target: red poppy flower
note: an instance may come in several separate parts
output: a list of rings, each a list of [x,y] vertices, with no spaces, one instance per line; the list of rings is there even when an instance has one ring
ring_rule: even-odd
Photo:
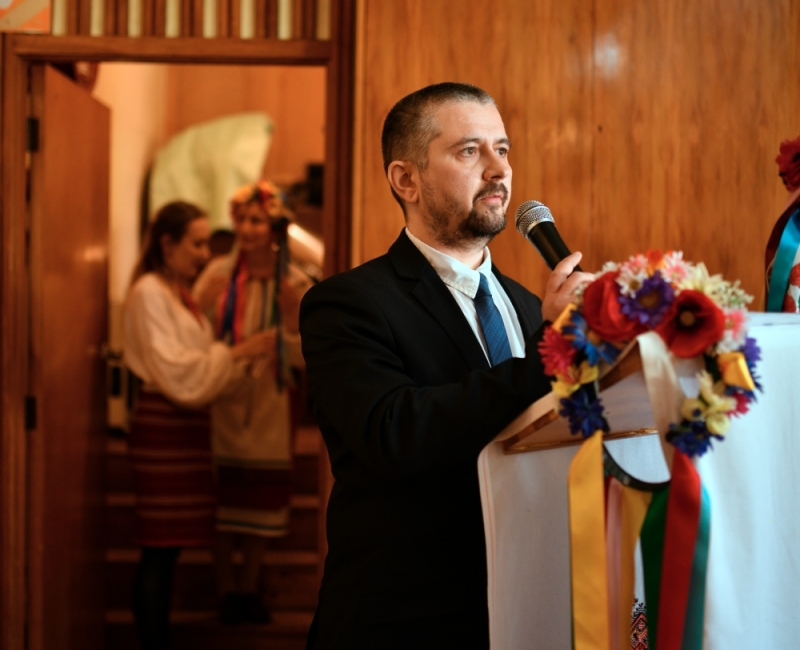
[[[721,309],[705,294],[699,291],[686,289],[677,295],[673,304],[674,309],[669,318],[665,318],[656,330],[661,336],[675,355],[684,358],[691,358],[699,355],[722,337],[725,325],[725,316]]]
[[[800,187],[800,136],[794,140],[787,140],[781,143],[780,148],[780,153],[776,158],[776,162],[779,167],[779,175],[788,191],[793,192]]]
[[[617,342],[630,340],[647,329],[644,325],[637,320],[632,320],[622,313],[619,301],[619,286],[615,283],[620,271],[609,271],[590,283],[585,290],[583,298],[583,314],[590,329],[594,331],[607,341]]]

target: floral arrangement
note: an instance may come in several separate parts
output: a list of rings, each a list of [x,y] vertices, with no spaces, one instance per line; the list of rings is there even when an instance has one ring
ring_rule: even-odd
[[[557,321],[548,327],[539,346],[546,373],[554,378],[552,389],[560,398],[559,414],[568,420],[571,432],[588,437],[598,430],[610,431],[596,387],[601,361],[612,365],[626,344],[640,334],[654,329],[675,356],[683,358],[702,356],[705,368],[698,374],[699,394],[685,398],[681,409],[682,421],[670,424],[666,439],[689,456],[700,456],[709,449],[714,438],[721,440],[729,427],[731,418],[746,413],[756,391],[761,389],[754,371],[761,354],[755,340],[746,334],[747,304],[753,299],[741,289],[738,282],[731,284],[717,275],[710,276],[705,265],[685,262],[681,251],[650,251],[644,255],[635,255],[622,264],[607,263],[594,279],[580,290],[577,303],[566,308]]]
[[[255,202],[260,204],[268,216],[274,219],[288,216],[282,192],[279,187],[269,180],[259,180],[259,181],[239,187],[234,194],[230,201],[230,209],[232,218],[236,219],[236,212],[240,206]]]
[[[800,188],[800,136],[794,140],[786,140],[780,144],[779,154],[776,158],[776,162],[779,167],[779,174],[786,188],[790,193]]]

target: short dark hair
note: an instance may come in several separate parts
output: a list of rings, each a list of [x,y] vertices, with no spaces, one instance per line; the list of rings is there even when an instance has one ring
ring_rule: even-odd
[[[430,142],[439,134],[438,127],[433,118],[433,109],[447,102],[475,102],[483,104],[495,104],[493,98],[485,91],[473,85],[455,82],[445,82],[427,86],[412,93],[399,100],[389,112],[384,122],[381,141],[384,171],[388,172],[389,165],[396,160],[406,160],[411,162],[423,171],[427,164],[427,153]],[[392,188],[392,193],[405,212],[405,205]]]
[[[131,284],[145,273],[163,270],[165,264],[161,239],[166,234],[173,241],[177,243],[184,237],[191,222],[198,218],[205,217],[206,213],[195,205],[181,201],[176,201],[164,205],[157,213],[153,221],[149,226],[144,239],[141,255],[133,273]]]

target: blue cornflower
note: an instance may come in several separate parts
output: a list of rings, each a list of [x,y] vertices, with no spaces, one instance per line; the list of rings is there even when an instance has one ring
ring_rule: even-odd
[[[599,399],[590,400],[589,392],[581,387],[570,398],[561,398],[559,415],[568,419],[570,431],[573,435],[580,434],[586,439],[599,429],[605,432],[609,432],[609,426],[603,415],[603,407]]]
[[[655,271],[652,276],[644,280],[641,287],[637,290],[633,296],[622,294],[619,298],[621,312],[632,320],[637,320],[653,329],[662,321],[664,316],[668,311],[674,299],[675,293],[673,287],[664,279],[659,271]]]
[[[699,457],[712,448],[712,437],[722,441],[722,436],[710,432],[703,421],[690,421],[684,419],[680,425],[670,424],[667,440],[686,455],[690,457]]]
[[[602,340],[595,336],[595,342],[590,338],[588,325],[583,315],[578,310],[573,310],[570,317],[570,323],[562,328],[562,332],[566,335],[572,337],[571,343],[574,348],[585,355],[588,362],[591,366],[598,365],[600,358],[610,364],[615,361],[619,353],[619,349],[611,343]]]
[[[763,389],[755,372],[756,363],[761,360],[761,350],[754,338],[747,336],[744,344],[740,350],[744,355],[750,373],[757,390],[764,392]]]

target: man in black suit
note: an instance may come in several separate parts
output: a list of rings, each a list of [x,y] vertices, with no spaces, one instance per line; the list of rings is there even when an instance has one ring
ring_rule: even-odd
[[[317,612],[309,636],[309,650],[488,649],[486,556],[476,460],[482,448],[527,406],[550,390],[537,351],[543,319],[555,319],[587,274],[571,273],[581,256],[577,253],[562,261],[549,280],[544,302],[513,280],[503,277],[491,261],[487,243],[504,228],[511,187],[510,144],[494,101],[482,90],[465,84],[445,83],[424,88],[399,101],[386,118],[382,139],[385,169],[393,193],[403,209],[407,225],[387,254],[350,271],[327,279],[306,293],[301,308],[301,332],[313,405],[330,457],[335,480],[328,508],[328,553]],[[497,328],[483,320],[484,307],[478,301],[484,286],[490,295],[493,325],[502,321],[502,341],[497,341]]]

